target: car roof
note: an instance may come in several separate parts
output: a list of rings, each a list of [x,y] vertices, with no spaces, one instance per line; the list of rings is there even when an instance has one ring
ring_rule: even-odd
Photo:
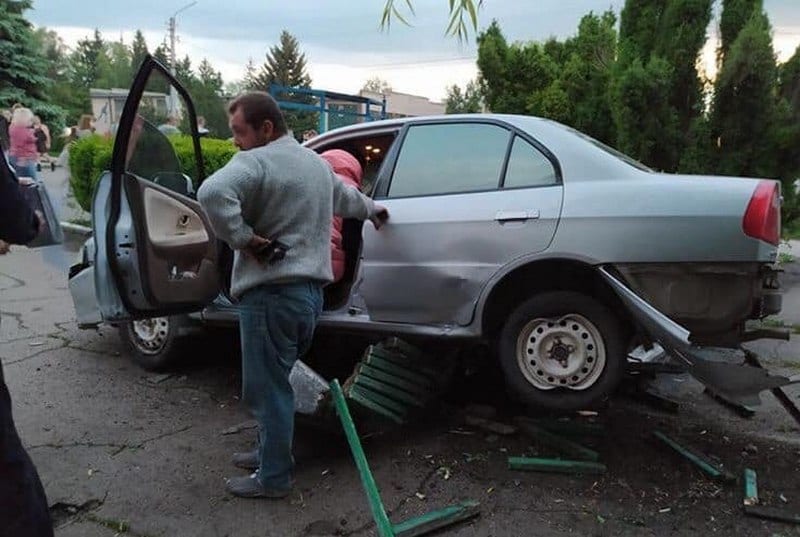
[[[475,122],[498,123],[509,125],[531,136],[557,156],[564,171],[573,179],[631,176],[649,169],[633,159],[570,127],[549,119],[534,116],[507,114],[483,113],[479,114],[451,114],[407,117],[365,122],[334,129],[318,136],[306,143],[307,147],[314,148],[331,142],[336,143],[339,138],[346,138],[358,133],[368,133],[383,134],[388,131],[401,129],[407,123],[420,123],[444,121],[451,122]]]

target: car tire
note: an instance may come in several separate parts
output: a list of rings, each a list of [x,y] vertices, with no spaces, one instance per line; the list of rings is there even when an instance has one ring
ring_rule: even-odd
[[[510,314],[500,333],[497,349],[509,394],[522,403],[531,407],[556,411],[568,411],[595,407],[611,395],[623,377],[626,363],[623,329],[619,320],[608,308],[593,298],[580,293],[568,291],[557,291],[538,294],[522,303]]]
[[[181,333],[183,328],[188,325],[188,319],[184,316],[177,315],[165,317],[157,317],[133,321],[129,321],[119,325],[120,337],[129,351],[135,363],[147,371],[162,371],[175,364],[180,357],[184,341]]]

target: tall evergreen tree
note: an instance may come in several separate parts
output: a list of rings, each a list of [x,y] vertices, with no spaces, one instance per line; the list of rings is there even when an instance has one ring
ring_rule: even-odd
[[[137,29],[131,46],[131,62],[130,66],[131,80],[136,73],[144,60],[145,56],[149,53],[146,41],[141,30]]]
[[[777,118],[776,98],[777,70],[771,35],[771,27],[766,15],[760,10],[754,13],[730,45],[718,77],[710,119],[712,139],[716,140],[715,163],[717,172],[727,175],[737,175],[759,177],[775,177],[777,172],[774,158],[775,138],[773,129]]]
[[[718,53],[718,63],[724,62],[724,57],[741,31],[755,12],[761,12],[763,8],[763,0],[722,0],[722,10],[720,18],[720,47]]]
[[[31,24],[24,16],[24,12],[31,8],[32,4],[31,0],[0,0],[0,107],[8,107],[18,102],[34,107],[44,105],[48,100],[48,93],[51,83],[47,76],[48,66],[35,41]]]
[[[703,93],[696,67],[697,59],[706,39],[706,31],[711,15],[712,0],[627,0],[621,14],[619,44],[619,60],[614,73],[610,95],[617,131],[617,145],[623,151],[659,170],[677,171],[687,147],[688,134],[703,113]]]
[[[76,86],[87,90],[96,85],[102,73],[102,69],[108,65],[108,59],[106,55],[106,47],[101,34],[96,28],[92,37],[84,38],[78,41],[75,51],[71,54],[72,81]]]
[[[276,84],[288,87],[310,88],[311,78],[307,72],[307,60],[305,55],[300,49],[298,39],[284,29],[280,36],[279,43],[269,49],[264,63],[254,82],[254,89],[269,91],[271,85]],[[317,127],[317,114],[309,112],[285,110],[284,113],[289,129],[293,130],[296,136],[301,135],[303,131]],[[283,94],[280,99],[305,104],[314,103],[314,98],[300,94]]]

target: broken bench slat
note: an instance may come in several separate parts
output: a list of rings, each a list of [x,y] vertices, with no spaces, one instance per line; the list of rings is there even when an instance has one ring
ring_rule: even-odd
[[[348,393],[348,398],[360,406],[388,419],[398,424],[405,424],[405,419],[404,415],[399,414],[394,411],[384,407],[374,401],[362,396],[359,392],[354,392]]]
[[[468,501],[439,510],[430,512],[394,525],[393,529],[397,537],[417,537],[434,531],[458,522],[472,518],[480,514],[480,504],[476,501]]]
[[[435,384],[429,377],[407,369],[373,354],[367,354],[361,362],[414,383],[433,389]]]
[[[757,484],[757,476],[755,471],[747,467],[744,471],[744,506],[750,506],[759,504]]]
[[[749,516],[776,521],[796,524],[800,524],[800,514],[793,513],[779,508],[751,505],[744,505],[744,513]]]
[[[729,472],[720,468],[700,455],[681,445],[660,431],[654,431],[653,435],[676,452],[699,468],[708,475],[715,479],[722,481],[734,481],[735,477]]]
[[[400,402],[415,406],[420,408],[424,408],[426,403],[423,399],[391,385],[372,378],[366,375],[358,375],[353,384],[355,386],[361,386]]]
[[[338,380],[334,379],[330,385],[330,391],[337,412],[359,473],[364,490],[374,519],[376,524],[379,537],[417,537],[479,515],[479,502],[471,500],[413,518],[396,525],[391,523],[384,507],[377,484],[371,471],[343,392]]]
[[[548,431],[531,420],[523,417],[515,418],[515,424],[525,433],[533,439],[538,441],[550,447],[557,449],[565,454],[575,457],[580,460],[584,460],[596,462],[599,461],[599,453],[567,439]]]
[[[360,476],[377,529],[380,537],[394,537],[393,528],[383,505],[377,485],[371,471],[348,407],[338,381],[334,379],[331,385],[331,391],[336,409]]]
[[[601,474],[606,472],[606,466],[601,463],[586,461],[581,461],[558,459],[519,457],[508,457],[508,467],[513,470],[532,471],[537,471],[555,473],[586,474]]]
[[[356,371],[357,377],[366,376],[375,380],[380,381],[421,397],[431,396],[431,390],[419,385],[366,364],[358,364]]]

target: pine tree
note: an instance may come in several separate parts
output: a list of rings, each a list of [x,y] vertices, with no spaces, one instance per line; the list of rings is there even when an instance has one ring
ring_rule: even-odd
[[[696,67],[698,55],[706,39],[706,29],[710,20],[712,0],[627,0],[621,14],[619,44],[619,60],[614,72],[610,95],[617,133],[617,145],[619,149],[657,169],[672,172],[678,170],[688,146],[689,133],[703,113],[703,93]]]
[[[131,62],[130,66],[131,80],[140,67],[145,58],[148,53],[148,49],[146,41],[141,30],[137,29],[133,41],[131,48]]]
[[[718,63],[724,62],[724,57],[741,31],[750,19],[754,13],[763,11],[763,0],[722,0],[722,12],[720,18],[720,47],[718,53]]]
[[[279,44],[270,48],[265,61],[259,73],[255,78],[252,88],[269,92],[271,85],[276,84],[288,87],[310,88],[311,79],[306,70],[307,62],[305,54],[301,52],[298,40],[286,30],[281,33]],[[317,113],[287,110],[283,112],[289,129],[299,136],[307,129],[317,128]],[[282,94],[279,99],[304,104],[310,104],[315,101],[312,97],[301,94]]]
[[[46,103],[51,82],[47,76],[48,67],[45,60],[35,43],[31,23],[24,18],[24,12],[31,8],[32,4],[31,0],[0,0],[0,107],[9,107],[17,102],[33,107]]]
[[[712,137],[717,141],[715,155],[716,171],[721,174],[760,177],[775,177],[773,127],[777,112],[775,94],[777,79],[777,70],[771,36],[771,27],[766,15],[760,10],[754,13],[733,41],[724,58],[723,65],[718,77],[710,120]]]
[[[70,60],[70,64],[72,71],[71,79],[73,84],[78,87],[88,90],[95,86],[101,75],[103,68],[108,65],[108,59],[106,55],[106,48],[99,30],[95,29],[94,33],[92,38],[85,38],[78,41],[76,48],[72,54]]]
[[[270,84],[278,84],[290,87],[310,87],[311,79],[306,70],[307,64],[306,56],[300,50],[298,40],[285,29],[280,36],[279,44],[270,48],[265,61],[257,78],[257,87],[267,92]]]

